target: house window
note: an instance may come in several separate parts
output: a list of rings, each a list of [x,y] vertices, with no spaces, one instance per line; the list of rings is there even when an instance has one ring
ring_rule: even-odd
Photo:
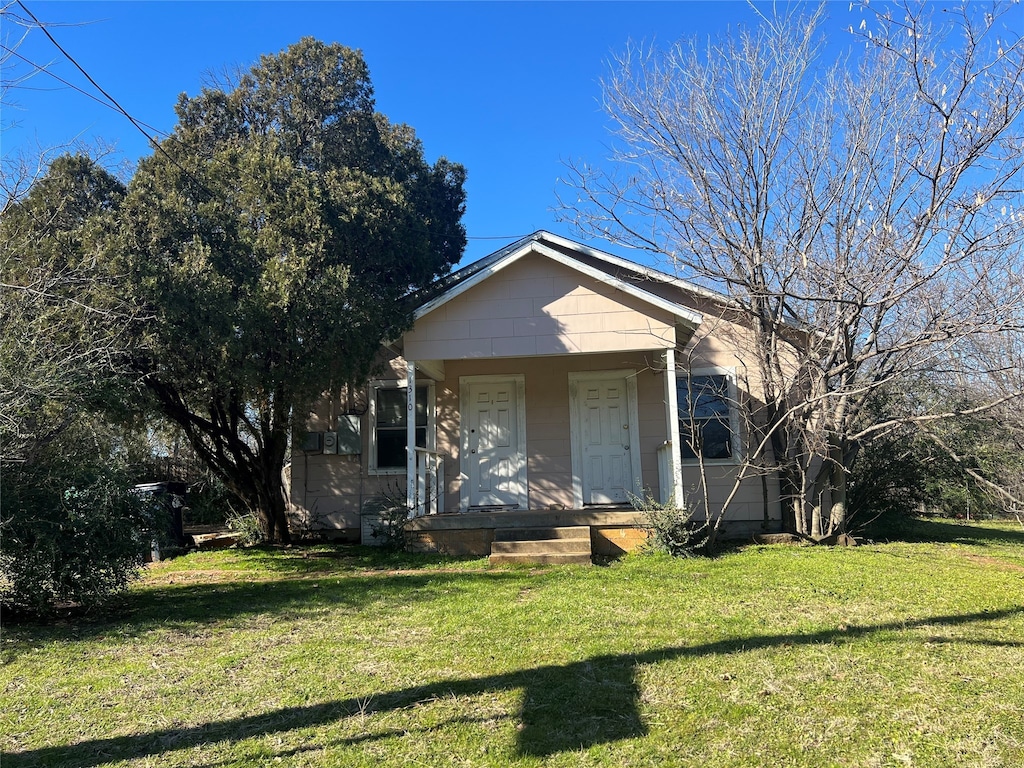
[[[406,389],[395,382],[379,382],[371,385],[370,420],[373,427],[370,436],[370,470],[380,474],[400,474],[407,470],[407,402]],[[431,422],[428,404],[431,400],[432,386],[417,386],[415,414],[416,426],[416,447],[428,448],[428,428]]]
[[[731,461],[735,458],[735,437],[737,432],[734,414],[735,397],[730,375],[722,373],[681,376],[677,381],[681,457],[684,461],[697,459],[699,454],[704,460]]]

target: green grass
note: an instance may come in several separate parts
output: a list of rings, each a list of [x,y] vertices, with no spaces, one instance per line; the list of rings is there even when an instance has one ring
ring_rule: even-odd
[[[549,766],[1018,766],[1024,764],[1024,539],[1019,525],[969,526],[935,522],[917,526],[918,543],[884,543],[855,548],[749,547],[709,561],[632,556],[607,567],[490,570],[485,560],[458,561],[332,548],[203,552],[153,566],[127,597],[121,615],[52,626],[17,625],[4,628],[0,684],[0,766],[124,766]]]

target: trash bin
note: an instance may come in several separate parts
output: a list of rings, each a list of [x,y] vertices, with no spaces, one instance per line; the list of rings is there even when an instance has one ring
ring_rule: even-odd
[[[185,549],[186,543],[183,528],[183,512],[185,505],[188,484],[178,481],[161,481],[134,485],[134,492],[149,503],[154,527],[154,543],[153,560],[159,560],[161,555],[159,542],[165,542],[163,555],[169,554],[166,549],[180,551]]]

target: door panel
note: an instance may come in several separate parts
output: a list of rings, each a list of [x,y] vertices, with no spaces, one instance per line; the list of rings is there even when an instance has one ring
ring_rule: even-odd
[[[582,428],[581,442],[582,458],[582,488],[584,504],[621,504],[629,501],[629,492],[633,490],[632,461],[630,451],[638,448],[630,444],[632,431],[629,421],[630,410],[625,378],[616,377],[607,379],[580,381],[577,390],[577,407]]]
[[[518,506],[524,492],[521,468],[525,466],[525,458],[521,453],[520,419],[516,380],[489,382],[472,382],[468,384],[471,409],[468,415],[468,467],[469,497],[468,502],[470,507]]]

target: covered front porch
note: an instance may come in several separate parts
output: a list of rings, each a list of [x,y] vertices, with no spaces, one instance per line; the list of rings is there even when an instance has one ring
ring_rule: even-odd
[[[409,419],[408,452],[407,505],[415,518],[458,515],[499,516],[512,512],[559,513],[572,510],[583,516],[594,510],[631,510],[636,496],[662,502],[681,498],[678,404],[673,349],[527,358],[494,358],[482,360],[407,361],[405,388],[411,413],[427,411],[418,419]]]
[[[646,289],[654,284],[633,272],[623,280],[622,267],[611,258],[542,232],[491,256],[415,311],[415,325],[394,346],[406,363],[405,388],[407,400],[406,501],[412,520],[407,528],[428,548],[485,552],[494,531],[532,525],[543,517],[549,527],[584,525],[593,528],[595,551],[620,552],[628,548],[610,542],[634,542],[640,534],[633,503],[638,496],[665,502],[682,497],[676,355],[689,344],[703,319],[700,313]]]

